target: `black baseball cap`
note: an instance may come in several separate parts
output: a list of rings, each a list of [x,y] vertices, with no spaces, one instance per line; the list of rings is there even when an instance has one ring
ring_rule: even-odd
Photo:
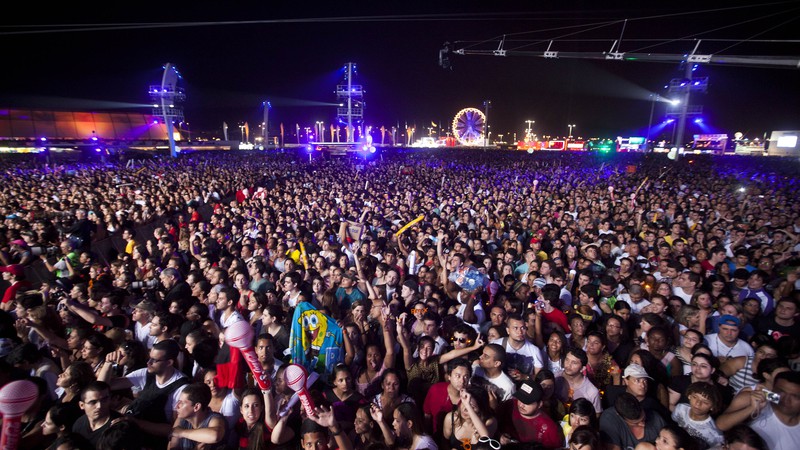
[[[516,399],[525,404],[528,405],[541,401],[544,392],[538,382],[529,380],[525,380],[520,386],[513,395]]]

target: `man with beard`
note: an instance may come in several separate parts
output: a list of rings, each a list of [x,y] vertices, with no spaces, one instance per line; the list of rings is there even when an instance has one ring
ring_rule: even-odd
[[[559,400],[565,403],[569,403],[578,398],[585,398],[591,402],[598,413],[603,410],[600,401],[600,396],[599,391],[584,374],[584,369],[588,363],[588,357],[583,349],[577,348],[571,348],[568,352],[564,360],[564,369],[561,375],[556,378],[555,389],[555,393]]]

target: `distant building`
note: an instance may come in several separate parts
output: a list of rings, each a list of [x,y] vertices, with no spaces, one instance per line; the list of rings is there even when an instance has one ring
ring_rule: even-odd
[[[105,140],[126,141],[167,140],[166,124],[157,122],[157,118],[149,114],[128,112],[47,111],[20,109],[0,109],[0,140],[36,140],[44,138],[51,140],[88,140],[94,137]]]

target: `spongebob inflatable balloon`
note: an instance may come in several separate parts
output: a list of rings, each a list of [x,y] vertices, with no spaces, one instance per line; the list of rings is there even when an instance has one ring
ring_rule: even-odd
[[[304,302],[297,305],[294,311],[290,339],[291,354],[293,363],[303,365],[307,370],[317,372],[321,374],[330,374],[337,363],[341,362],[344,356],[342,351],[343,341],[342,330],[333,318],[316,309],[310,303]]]

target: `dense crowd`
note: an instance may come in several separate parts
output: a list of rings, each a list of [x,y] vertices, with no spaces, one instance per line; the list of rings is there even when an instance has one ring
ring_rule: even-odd
[[[41,395],[22,417],[20,449],[229,449],[513,449],[790,449],[800,442],[800,210],[797,160],[686,155],[674,162],[661,155],[398,150],[337,158],[316,153],[225,153],[98,163],[1,161],[0,212],[4,218],[0,242],[0,385],[19,378],[34,381]],[[252,327],[254,352],[272,387],[262,390],[239,350],[225,342],[225,329],[244,320]],[[283,376],[290,364],[302,364],[311,374],[308,388],[315,408],[306,412]]]

